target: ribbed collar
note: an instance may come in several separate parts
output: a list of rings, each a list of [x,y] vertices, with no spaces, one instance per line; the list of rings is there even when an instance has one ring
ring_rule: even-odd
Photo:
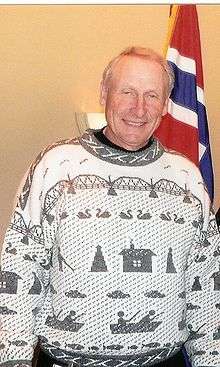
[[[84,148],[93,155],[102,160],[108,161],[113,164],[127,166],[141,166],[146,165],[155,161],[162,156],[164,152],[164,148],[156,138],[152,138],[152,142],[149,147],[148,144],[145,149],[141,150],[135,152],[131,151],[120,150],[102,143],[95,137],[94,132],[98,130],[89,129],[78,139]]]
[[[131,152],[131,150],[126,149],[117,145],[109,140],[104,133],[104,131],[106,127],[103,127],[102,129],[94,131],[94,135],[100,143],[102,143],[108,146],[116,149],[120,151]],[[139,149],[132,152],[135,152],[142,151],[149,147],[152,143],[153,142],[153,138],[151,137],[145,146],[144,146]]]

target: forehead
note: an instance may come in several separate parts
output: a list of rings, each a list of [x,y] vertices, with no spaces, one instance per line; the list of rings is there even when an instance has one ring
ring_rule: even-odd
[[[119,60],[117,64],[113,66],[111,79],[114,85],[117,84],[123,84],[130,83],[147,85],[148,84],[154,84],[158,86],[164,87],[164,82],[166,79],[166,73],[160,64],[157,61],[151,60],[143,57],[127,55]]]

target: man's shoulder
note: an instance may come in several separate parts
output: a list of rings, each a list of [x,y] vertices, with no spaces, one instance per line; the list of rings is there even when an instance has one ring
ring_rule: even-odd
[[[164,151],[166,155],[166,158],[170,160],[174,165],[180,165],[186,167],[191,170],[194,171],[199,171],[199,169],[195,163],[186,156],[183,154],[177,151],[164,147]]]
[[[58,156],[60,157],[64,155],[64,156],[70,154],[70,150],[71,151],[75,149],[75,147],[80,146],[79,138],[78,137],[74,137],[72,138],[68,138],[59,140],[52,143],[48,145],[43,149],[40,152],[36,158],[36,161],[49,160],[57,157]]]
[[[33,173],[35,169],[44,170],[45,167],[50,168],[56,167],[61,164],[59,163],[75,160],[79,153],[74,151],[80,146],[79,138],[75,137],[74,138],[70,138],[59,140],[47,146],[39,152],[39,153],[32,162],[30,169]]]
[[[51,151],[55,152],[58,150],[60,151],[65,150],[67,149],[65,148],[72,147],[79,145],[80,145],[79,138],[77,137],[73,137],[71,138],[61,139],[52,143],[47,146],[46,147],[46,148],[42,150],[41,154],[45,154]]]

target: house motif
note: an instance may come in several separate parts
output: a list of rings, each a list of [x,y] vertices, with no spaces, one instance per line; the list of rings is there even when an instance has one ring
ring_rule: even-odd
[[[0,271],[0,293],[15,294],[17,293],[18,283],[18,279],[21,279],[21,277],[17,274],[13,272],[5,271]]]
[[[135,249],[132,241],[131,239],[130,248],[128,249],[124,249],[118,254],[123,255],[123,272],[152,272],[152,257],[157,255],[151,250],[149,249]]]
[[[219,270],[216,272],[212,274],[211,278],[214,278],[214,291],[220,291],[220,267],[219,265]]]

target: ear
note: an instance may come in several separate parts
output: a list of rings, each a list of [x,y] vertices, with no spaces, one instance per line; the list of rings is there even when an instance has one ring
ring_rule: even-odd
[[[107,88],[103,81],[103,79],[100,84],[100,100],[99,100],[101,105],[104,106],[105,106],[106,102],[107,94]]]
[[[162,116],[165,116],[167,114],[168,110],[169,97],[167,97],[164,104],[162,112]]]

